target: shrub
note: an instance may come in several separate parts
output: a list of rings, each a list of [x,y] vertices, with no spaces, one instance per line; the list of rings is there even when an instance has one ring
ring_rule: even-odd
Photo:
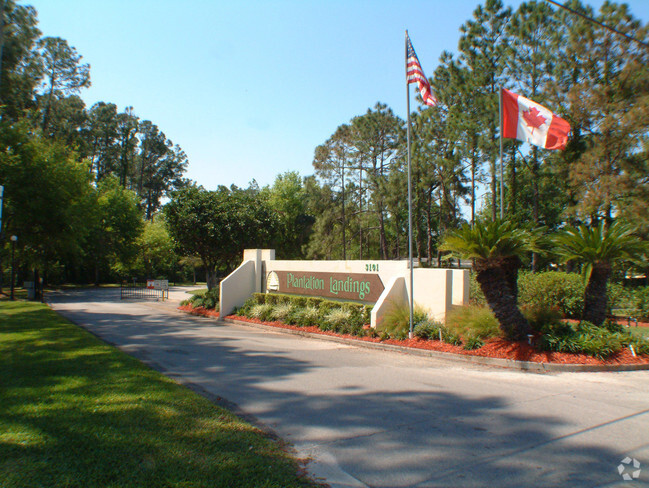
[[[462,307],[454,307],[447,316],[446,321],[446,327],[450,332],[465,338],[475,338],[481,340],[501,336],[501,330],[498,322],[492,312],[488,307],[480,306],[464,306]]]
[[[379,332],[385,331],[391,337],[397,339],[404,339],[408,337],[410,329],[410,310],[409,305],[402,305],[394,307],[385,314],[379,328]],[[419,307],[415,307],[413,314],[413,334],[414,332],[414,327],[418,324],[428,320],[426,312]]]
[[[264,321],[270,320],[272,316],[273,306],[270,304],[255,304],[250,308],[249,315],[250,317],[258,319]]]
[[[326,330],[330,330],[337,331],[343,328],[343,327],[349,320],[351,313],[341,307],[337,307],[335,308],[331,308],[329,312],[324,316],[324,325],[327,327]]]
[[[470,282],[469,299],[471,305],[483,306],[487,306],[486,300],[478,282],[477,281],[475,272],[471,271],[470,274]]]
[[[452,331],[446,327],[442,327],[442,338],[443,342],[453,345],[462,345],[462,338],[457,334]]]
[[[582,353],[602,359],[606,359],[634,340],[629,334],[622,332],[615,332],[606,327],[598,326],[585,321],[574,325],[563,323],[559,323],[545,326],[543,334],[537,343],[539,349],[559,352]]]
[[[463,348],[466,350],[472,350],[477,349],[483,346],[484,342],[479,338],[474,336],[470,336],[472,337],[467,338],[464,342]]]
[[[521,311],[528,321],[533,331],[538,332],[542,330],[545,326],[559,322],[563,317],[563,315],[557,307],[550,307],[544,304],[529,304],[521,306]]]
[[[296,325],[303,327],[317,326],[319,317],[319,312],[317,308],[308,304],[307,306],[296,311]]]
[[[306,305],[308,306],[312,306],[318,308],[323,301],[326,301],[322,298],[316,297],[308,297],[306,300]]]
[[[585,286],[581,275],[575,273],[555,272],[534,273],[526,272],[519,274],[519,304],[523,307],[527,305],[540,306],[548,308],[557,308],[565,318],[580,318],[583,310],[583,305]]]
[[[645,355],[649,355],[649,341],[645,338],[635,338],[630,341],[629,345],[633,345],[636,354],[640,355],[644,354]]]
[[[635,298],[636,306],[640,313],[638,318],[642,320],[649,320],[649,287],[642,287],[634,289],[634,294]]]
[[[282,303],[275,306],[271,309],[270,316],[273,320],[281,321],[286,322],[287,318],[293,313],[294,307],[291,303]]]
[[[637,319],[643,321],[649,320],[649,287],[624,288],[618,285],[614,285],[608,289],[611,294],[609,301],[613,314],[620,316],[629,316]]]
[[[308,297],[271,293],[266,294],[260,293],[255,293],[236,311],[236,315],[257,318],[261,320],[278,320],[303,327],[319,325],[323,330],[335,330],[357,335],[364,335],[363,326],[370,321],[372,306],[353,302],[339,302],[327,300],[317,297]],[[330,319],[334,318],[333,323]]]
[[[439,330],[443,327],[440,323],[429,320],[425,320],[416,325],[413,332],[416,337],[426,340],[435,340],[439,339]]]

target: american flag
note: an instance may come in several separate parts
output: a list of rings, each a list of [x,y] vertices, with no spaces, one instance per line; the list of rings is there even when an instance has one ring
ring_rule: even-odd
[[[420,63],[410,40],[409,36],[406,36],[407,44],[407,63],[406,76],[407,84],[409,84],[417,82],[422,99],[425,104],[431,106],[435,106],[438,101],[432,94],[430,85],[421,67]]]

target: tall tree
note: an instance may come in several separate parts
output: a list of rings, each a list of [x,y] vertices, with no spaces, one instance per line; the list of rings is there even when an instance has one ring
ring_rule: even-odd
[[[498,132],[498,95],[499,87],[504,85],[507,62],[507,39],[505,28],[511,16],[511,8],[505,8],[500,0],[487,0],[484,6],[480,5],[475,9],[472,20],[467,21],[460,29],[462,34],[459,42],[460,60],[470,71],[472,79],[472,97],[477,108],[479,144],[489,164],[492,220],[496,219],[498,212],[497,186]]]
[[[309,212],[307,208],[307,191],[298,172],[287,172],[277,176],[272,186],[262,190],[262,198],[266,199],[271,210],[276,213],[278,221],[277,243],[276,247],[278,256],[287,259],[296,259],[304,256],[304,248],[308,241],[311,229],[315,219]]]
[[[394,162],[403,140],[404,130],[402,120],[395,116],[391,109],[384,104],[378,102],[373,109],[368,110],[366,114],[352,119],[351,124],[356,165],[362,172],[363,168],[368,176],[367,183],[370,194],[370,203],[374,209],[378,221],[379,241],[378,255],[383,259],[388,259],[389,255],[386,233],[386,184],[389,172]]]
[[[102,272],[106,274],[111,271],[128,269],[131,263],[136,258],[138,239],[142,233],[143,225],[141,213],[137,206],[137,199],[135,193],[121,187],[116,177],[110,176],[103,179],[98,185],[94,194],[94,205],[95,209],[90,220],[91,224],[90,232],[84,249],[88,260],[95,271],[94,278],[96,286],[101,282]]]
[[[4,120],[0,133],[0,179],[5,187],[4,198],[3,226],[8,235],[18,235],[25,264],[38,271],[47,271],[52,264],[60,260],[79,257],[89,230],[88,225],[93,211],[91,179],[86,165],[77,161],[74,154],[55,141],[44,139],[33,134],[26,121],[11,125]]]
[[[87,156],[91,163],[91,170],[95,175],[96,180],[100,181],[105,177],[111,174],[118,175],[118,165],[120,152],[118,142],[119,135],[118,128],[118,116],[116,104],[102,102],[98,102],[91,107],[89,111],[84,132],[86,138]]]
[[[609,224],[614,218],[638,192],[638,188],[645,185],[643,176],[647,168],[647,153],[643,151],[649,124],[649,52],[646,48],[595,24],[573,20],[566,53],[575,59],[579,70],[566,94],[575,123],[579,131],[583,149],[575,163],[570,166],[570,181],[577,193],[577,200],[570,212],[583,220],[604,218]],[[646,38],[649,28],[631,15],[628,6],[606,2],[595,19],[622,32],[641,39]]]
[[[0,73],[0,100],[3,106],[3,118],[8,116],[15,121],[23,117],[26,111],[33,109],[36,105],[35,91],[42,76],[42,64],[36,48],[36,44],[41,34],[37,27],[37,21],[36,12],[33,7],[18,5],[12,0],[5,0],[4,11],[4,21],[2,55],[2,69]]]
[[[342,259],[347,259],[347,240],[346,231],[348,225],[346,211],[345,178],[349,178],[350,170],[354,169],[354,151],[351,127],[346,123],[337,128],[335,133],[323,144],[316,148],[313,163],[316,174],[323,179],[327,186],[338,193],[336,199],[337,203],[336,207],[340,208],[340,219],[342,254]]]
[[[244,249],[267,247],[274,240],[277,227],[277,222],[274,214],[260,197],[258,191],[253,191],[222,187],[215,191],[209,191],[194,186],[173,192],[170,202],[164,206],[164,213],[170,234],[182,252],[200,256],[207,270],[207,285],[209,290],[217,285],[217,274],[232,270],[240,260]]]
[[[161,198],[169,192],[184,186],[182,176],[187,166],[187,157],[180,147],[176,146],[159,130],[157,126],[149,121],[142,121],[139,126],[140,142],[140,150],[137,160],[135,180],[134,182],[137,193],[141,200],[146,219],[150,220],[160,206]]]
[[[43,37],[38,43],[41,58],[43,63],[44,77],[42,84],[43,102],[43,109],[42,128],[44,132],[48,130],[55,99],[78,93],[80,89],[90,86],[90,68],[88,64],[81,64],[81,55],[77,54],[76,49],[68,45],[67,41],[58,37]]]

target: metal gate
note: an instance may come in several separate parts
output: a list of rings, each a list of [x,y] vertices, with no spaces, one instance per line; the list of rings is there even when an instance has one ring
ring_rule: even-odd
[[[168,288],[160,288],[152,287],[146,282],[139,283],[133,282],[121,282],[120,295],[121,299],[141,299],[164,300],[169,298],[169,292]]]

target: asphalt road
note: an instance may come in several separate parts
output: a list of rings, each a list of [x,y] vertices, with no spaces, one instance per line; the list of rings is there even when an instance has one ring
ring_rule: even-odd
[[[180,382],[188,384],[214,398],[224,398],[234,409],[272,430],[295,447],[299,456],[310,457],[309,472],[336,487],[612,487],[649,487],[649,372],[536,374],[362,348],[237,325],[217,324],[214,320],[188,316],[174,310],[179,300],[188,296],[177,289],[168,302],[119,301],[119,289],[101,289],[49,294],[48,300],[57,312]],[[634,469],[633,459],[641,465]]]

